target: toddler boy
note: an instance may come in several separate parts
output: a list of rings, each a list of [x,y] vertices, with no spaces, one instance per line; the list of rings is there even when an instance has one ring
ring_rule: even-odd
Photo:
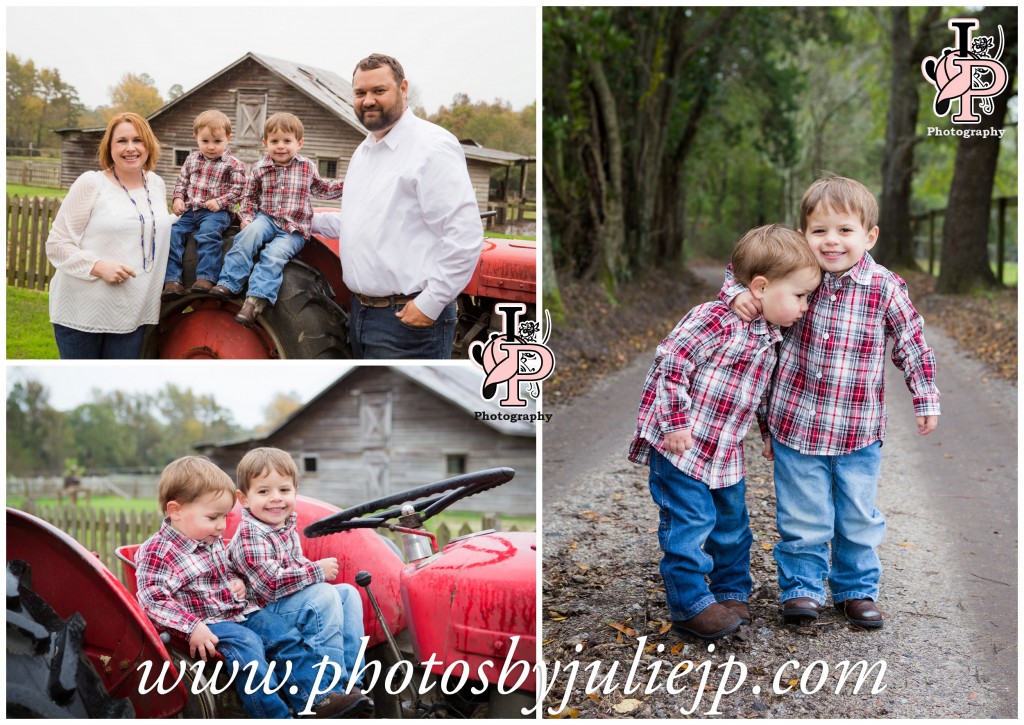
[[[198,254],[196,279],[190,291],[201,293],[209,292],[220,275],[222,259],[222,233],[230,225],[230,213],[244,192],[246,176],[244,164],[230,153],[228,145],[232,137],[231,121],[219,110],[206,110],[194,120],[194,136],[199,147],[186,158],[173,191],[172,211],[180,218],[172,225],[168,263],[162,295],[164,302],[186,294],[182,282],[182,258],[188,235],[194,231]]]
[[[877,203],[866,186],[847,178],[835,176],[816,180],[802,196],[800,226],[825,275],[821,286],[811,298],[807,315],[787,333],[780,348],[778,371],[768,411],[769,438],[764,454],[774,461],[779,541],[774,550],[781,592],[783,620],[792,623],[817,619],[826,598],[826,576],[834,605],[853,624],[867,628],[881,628],[884,620],[877,606],[881,566],[877,551],[885,532],[885,520],[875,505],[882,446],[887,418],[883,375],[887,340],[893,339],[892,360],[903,373],[913,400],[920,435],[927,435],[937,426],[940,394],[934,383],[935,359],[923,336],[923,321],[911,303],[904,280],[872,260],[868,252],[878,240]],[[727,278],[722,293],[742,317],[757,313],[757,303]]]
[[[766,391],[776,364],[776,345],[782,338],[780,328],[792,325],[807,310],[807,297],[820,283],[820,269],[804,238],[776,224],[751,230],[735,245],[732,266],[761,303],[763,314],[745,323],[722,302],[709,302],[692,309],[661,344],[645,381],[636,430],[629,452],[630,461],[650,465],[649,484],[653,499],[660,509],[659,542],[664,553],[660,567],[674,630],[706,640],[720,639],[749,621],[748,601],[752,584],[749,569],[752,537],[745,501],[743,438],[756,409],[763,434],[765,430],[761,417]]]
[[[317,679],[316,666],[322,659],[304,645],[302,635],[283,618],[246,601],[244,584],[237,578],[222,537],[227,515],[233,507],[235,489],[230,478],[206,458],[188,456],[174,461],[163,470],[158,487],[159,502],[166,516],[160,529],[136,551],[136,558],[139,601],[149,617],[159,626],[177,632],[188,639],[190,654],[205,661],[219,651],[229,663],[237,663],[240,673],[235,679],[235,688],[251,717],[291,718],[288,707],[277,693],[268,694],[262,687],[249,694],[243,669],[255,665],[254,684],[268,677],[268,658],[279,662],[269,680],[271,690],[277,689],[284,662],[291,662],[291,680],[279,689],[296,713],[313,714],[317,717],[333,717],[360,712],[369,702],[361,693],[331,692],[315,703],[311,702]]]
[[[297,154],[303,144],[303,123],[291,113],[275,113],[265,121],[263,141],[267,154],[249,173],[239,213],[241,229],[225,258],[220,278],[209,294],[229,301],[239,294],[248,277],[248,289],[244,304],[234,319],[245,327],[251,327],[265,307],[276,303],[284,269],[289,260],[301,250],[310,234],[313,214],[311,198],[336,199],[343,197],[343,180],[326,181],[321,179],[313,162]]]
[[[362,601],[354,586],[342,583],[332,586],[326,583],[335,579],[339,570],[337,559],[332,557],[310,562],[302,553],[295,512],[298,472],[291,455],[280,449],[267,447],[250,450],[239,463],[237,469],[238,499],[244,508],[238,530],[229,547],[230,556],[236,568],[248,582],[258,605],[279,615],[297,628],[314,651],[325,654],[340,668],[341,682],[347,682],[351,673],[356,671],[356,660],[364,631]]]

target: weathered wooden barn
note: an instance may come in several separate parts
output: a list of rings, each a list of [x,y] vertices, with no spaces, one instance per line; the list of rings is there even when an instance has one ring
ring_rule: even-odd
[[[516,478],[497,489],[464,500],[457,506],[464,510],[533,516],[536,498],[536,425],[530,422],[476,419],[478,411],[490,414],[509,412],[480,396],[481,372],[465,365],[397,367],[364,365],[348,369],[339,379],[265,435],[241,440],[203,444],[196,447],[234,478],[238,462],[247,451],[258,446],[273,446],[291,452],[300,474],[299,492],[345,507],[466,472],[507,465],[517,470]]]
[[[299,153],[316,162],[323,178],[343,178],[351,155],[368,133],[354,116],[351,82],[334,72],[251,52],[156,111],[148,119],[161,146],[161,156],[155,171],[165,180],[169,196],[185,159],[194,148],[193,121],[198,114],[207,109],[220,109],[232,120],[234,137],[230,145],[233,154],[250,166],[263,155],[262,132],[265,119],[274,113],[286,111],[296,114],[304,124],[304,145]],[[469,171],[481,211],[487,211],[491,172],[497,168],[509,169],[535,163],[534,157],[481,147],[470,140],[463,144]],[[59,129],[62,139],[61,186],[66,189],[82,173],[96,168],[96,153],[105,128]],[[339,201],[321,201],[314,204],[323,207],[338,206]]]

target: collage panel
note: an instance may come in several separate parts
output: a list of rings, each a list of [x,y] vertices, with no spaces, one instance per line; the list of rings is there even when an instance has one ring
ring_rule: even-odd
[[[722,7],[704,4],[679,7],[544,6],[542,14],[544,301],[556,321],[551,341],[560,367],[545,387],[543,482],[543,658],[549,675],[543,702],[545,717],[584,720],[690,718],[854,719],[1016,717],[1018,709],[1017,270],[1017,7]]]

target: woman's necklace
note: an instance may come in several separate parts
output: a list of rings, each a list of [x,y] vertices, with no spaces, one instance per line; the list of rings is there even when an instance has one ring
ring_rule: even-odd
[[[142,183],[145,190],[152,221],[151,238],[151,246],[150,253],[147,258],[145,247],[145,222],[144,217],[135,200],[119,178],[115,169],[111,168],[114,177],[125,192],[135,209],[139,213],[140,227],[140,243],[142,254],[143,272],[149,272],[153,270],[155,258],[155,239],[156,225],[155,214],[147,184],[145,171],[142,172]]]

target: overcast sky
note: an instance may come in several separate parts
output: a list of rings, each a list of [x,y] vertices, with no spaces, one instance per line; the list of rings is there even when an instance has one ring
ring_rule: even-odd
[[[232,411],[236,423],[249,429],[265,422],[264,409],[277,393],[297,392],[305,403],[334,381],[350,364],[335,362],[324,363],[312,362],[282,364],[278,361],[261,362],[249,361],[219,361],[214,364],[198,363],[191,364],[136,361],[121,363],[70,363],[55,361],[51,364],[7,364],[7,392],[17,383],[33,379],[43,384],[49,392],[49,405],[57,410],[66,411],[93,400],[93,391],[97,389],[105,392],[120,390],[129,393],[156,392],[171,383],[199,394],[211,394],[219,405]]]
[[[55,68],[78,92],[80,100],[89,108],[110,103],[109,89],[126,73],[149,74],[165,101],[171,86],[179,83],[186,92],[251,51],[336,72],[347,80],[357,61],[376,51],[395,56],[403,64],[414,98],[431,113],[450,103],[456,93],[467,93],[473,101],[506,100],[517,110],[536,101],[536,7],[480,7],[414,8],[377,5],[371,8],[274,6],[139,7],[142,3],[124,7],[7,7],[7,51],[40,68]]]

